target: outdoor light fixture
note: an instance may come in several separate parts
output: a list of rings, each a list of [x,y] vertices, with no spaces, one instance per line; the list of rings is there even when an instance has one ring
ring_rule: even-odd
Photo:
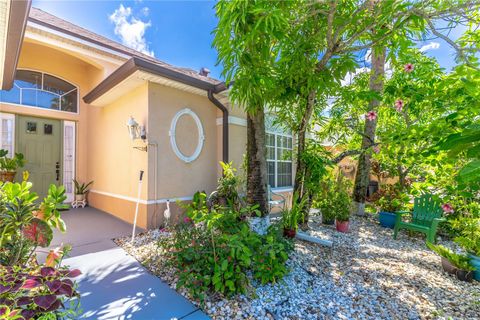
[[[127,126],[128,132],[132,141],[139,139],[141,139],[144,143],[146,140],[146,133],[145,126],[140,126],[136,120],[131,116],[127,122]],[[147,147],[143,147],[133,147],[136,149],[143,151],[147,151]]]
[[[127,122],[127,126],[130,137],[132,140],[141,139],[145,141],[146,139],[146,133],[145,128],[144,126],[140,126],[136,120],[131,116],[129,120]]]

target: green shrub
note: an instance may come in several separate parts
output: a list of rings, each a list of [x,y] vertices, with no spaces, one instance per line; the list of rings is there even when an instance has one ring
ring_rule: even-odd
[[[194,298],[203,300],[208,291],[218,292],[227,296],[246,292],[249,284],[247,273],[251,270],[254,277],[263,283],[276,281],[288,272],[285,266],[290,246],[272,229],[266,236],[261,236],[251,231],[245,217],[246,212],[251,213],[256,208],[248,208],[238,211],[231,208],[216,208],[209,210],[206,205],[206,195],[202,193],[197,193],[187,211],[187,217],[172,230],[172,237],[160,239],[159,246],[165,250],[168,263],[179,271],[177,286],[186,288]]]
[[[275,283],[289,272],[285,262],[288,260],[288,254],[293,248],[293,243],[282,236],[282,230],[276,226],[271,226],[265,236],[260,238],[262,241],[255,251],[253,268],[254,276],[257,279],[263,284],[272,282]]]
[[[302,215],[307,199],[305,196],[300,202],[299,204],[298,199],[298,193],[294,193],[292,201],[292,205],[290,209],[285,209],[282,213],[282,224],[285,229],[292,230],[298,230],[298,225],[299,219],[301,219],[303,215]]]
[[[321,191],[316,198],[315,205],[321,212],[323,221],[330,221],[336,219],[340,221],[348,221],[350,216],[351,202],[349,187],[349,182],[340,175],[339,174],[336,178],[332,172],[320,183],[321,187]]]
[[[370,201],[374,202],[376,207],[381,211],[394,213],[394,212],[402,210],[408,202],[409,198],[407,194],[402,193],[398,185],[385,185],[379,190],[371,197]]]
[[[23,167],[25,163],[24,156],[24,155],[20,153],[16,153],[12,158],[7,157],[8,153],[8,151],[3,149],[0,149],[0,171],[11,172],[15,172],[18,168]]]
[[[52,239],[52,228],[57,228],[63,232],[66,226],[60,216],[59,209],[64,208],[63,202],[66,198],[64,188],[53,185],[50,186],[47,197],[39,204],[35,201],[39,198],[34,192],[31,192],[32,183],[24,181],[20,183],[15,183],[7,182],[0,185],[0,265],[9,265],[26,264],[30,258],[34,256],[34,252],[37,247],[48,247]]]
[[[460,234],[453,240],[457,243],[464,249],[468,252],[480,257],[480,217],[464,216],[460,216],[459,218],[451,222],[453,228]]]
[[[474,267],[470,264],[469,260],[470,260],[468,256],[463,254],[459,254],[455,253],[449,249],[441,245],[435,245],[427,241],[427,245],[431,250],[435,252],[441,257],[445,258],[457,268],[463,270],[470,271],[474,270]]]

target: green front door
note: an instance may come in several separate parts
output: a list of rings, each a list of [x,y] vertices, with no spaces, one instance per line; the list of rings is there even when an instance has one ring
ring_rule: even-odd
[[[26,170],[31,174],[29,179],[33,184],[32,189],[38,194],[41,200],[47,195],[49,184],[60,184],[61,180],[61,170],[60,166],[61,162],[61,122],[57,120],[24,116],[19,116],[17,128],[17,146],[16,151],[24,154],[26,162],[25,166],[22,170]],[[17,176],[17,180],[21,180],[21,176]]]

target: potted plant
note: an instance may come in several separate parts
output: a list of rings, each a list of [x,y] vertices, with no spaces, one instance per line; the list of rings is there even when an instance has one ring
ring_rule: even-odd
[[[11,158],[7,157],[9,151],[2,149],[0,151],[0,181],[5,182],[10,181],[8,182],[13,182],[18,168],[23,167],[25,163],[24,157],[22,153],[17,153]]]
[[[396,214],[394,213],[404,208],[403,207],[408,200],[408,195],[402,194],[396,185],[386,185],[374,195],[373,200],[379,212],[379,224],[383,227],[393,229],[395,225]]]
[[[74,179],[73,180],[75,187],[75,201],[84,201],[86,198],[86,194],[88,193],[90,185],[94,182],[92,181],[91,181],[87,183],[81,183],[78,181]]]
[[[334,202],[335,209],[335,220],[336,230],[344,233],[348,232],[349,228],[349,223],[351,202],[349,194],[347,191],[340,188],[338,188],[336,192],[332,197]]]
[[[320,210],[322,217],[322,223],[326,225],[333,225],[335,222],[335,206],[332,200],[332,198],[326,198],[319,202],[318,206]]]
[[[460,254],[456,253],[449,249],[441,245],[435,245],[427,241],[427,246],[432,250],[438,254],[441,258],[442,267],[444,271],[450,274],[454,274],[459,280],[468,282],[472,281],[474,268],[471,264],[468,256],[464,254]]]
[[[320,211],[322,214],[322,223],[328,225],[334,225],[335,223],[335,207],[333,203],[332,204],[332,199],[325,199],[320,206]]]
[[[457,230],[460,236],[455,237],[454,241],[467,251],[470,263],[474,268],[473,278],[478,281],[480,281],[480,217],[475,218],[471,216],[461,216],[457,219],[452,221],[453,228]]]
[[[282,215],[283,235],[287,238],[294,238],[298,229],[298,224],[299,220],[302,216],[302,211],[305,204],[305,197],[299,204],[298,199],[298,195],[296,192],[293,196],[291,208],[283,211]]]

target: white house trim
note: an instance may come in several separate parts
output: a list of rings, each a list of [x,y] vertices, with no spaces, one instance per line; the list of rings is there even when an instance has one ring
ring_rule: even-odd
[[[233,116],[229,116],[228,119],[228,123],[231,124],[241,126],[247,126],[247,120],[239,117]],[[222,125],[223,123],[223,118],[217,118],[216,120],[216,124],[218,125]]]
[[[55,30],[46,26],[41,25],[31,21],[28,21],[27,25],[32,27],[66,39],[74,41],[84,45],[87,45],[91,47],[111,54],[123,58],[128,59],[132,57],[128,55],[115,50],[110,49],[92,42],[85,40],[79,38],[57,30]]]
[[[15,114],[7,113],[0,113],[0,148],[3,149],[3,129],[4,131],[3,124],[3,120],[6,120],[11,121],[11,128],[10,126],[11,131],[9,133],[11,136],[11,142],[10,140],[11,148],[11,152],[7,155],[12,158],[15,153],[15,132],[16,134],[15,125]]]
[[[74,194],[75,192],[73,182],[72,180],[75,179],[76,175],[76,123],[72,121],[63,121],[63,153],[62,151],[63,158],[63,184],[66,189],[66,195],[67,197],[66,202],[72,202],[74,199]],[[67,141],[68,138],[66,134],[66,128],[72,128],[71,134],[71,141]],[[71,171],[71,176],[67,173]],[[67,149],[70,145],[71,150]]]
[[[171,145],[174,151],[178,158],[187,163],[191,162],[198,158],[203,148],[204,141],[205,139],[203,127],[200,119],[195,112],[188,108],[184,108],[176,113],[176,114],[172,120],[170,129],[169,133]],[[181,116],[186,115],[191,116],[194,120],[197,126],[198,134],[198,139],[197,146],[194,152],[191,156],[187,156],[182,153],[179,149],[176,142],[176,137],[175,135],[177,123]]]
[[[186,196],[182,197],[168,198],[156,199],[148,200],[140,199],[138,203],[146,205],[159,204],[166,203],[167,201],[171,202],[182,201],[189,201],[193,199],[193,196]],[[137,202],[138,198],[118,194],[107,192],[96,190],[90,190],[89,192],[98,194],[115,198],[132,202]]]

